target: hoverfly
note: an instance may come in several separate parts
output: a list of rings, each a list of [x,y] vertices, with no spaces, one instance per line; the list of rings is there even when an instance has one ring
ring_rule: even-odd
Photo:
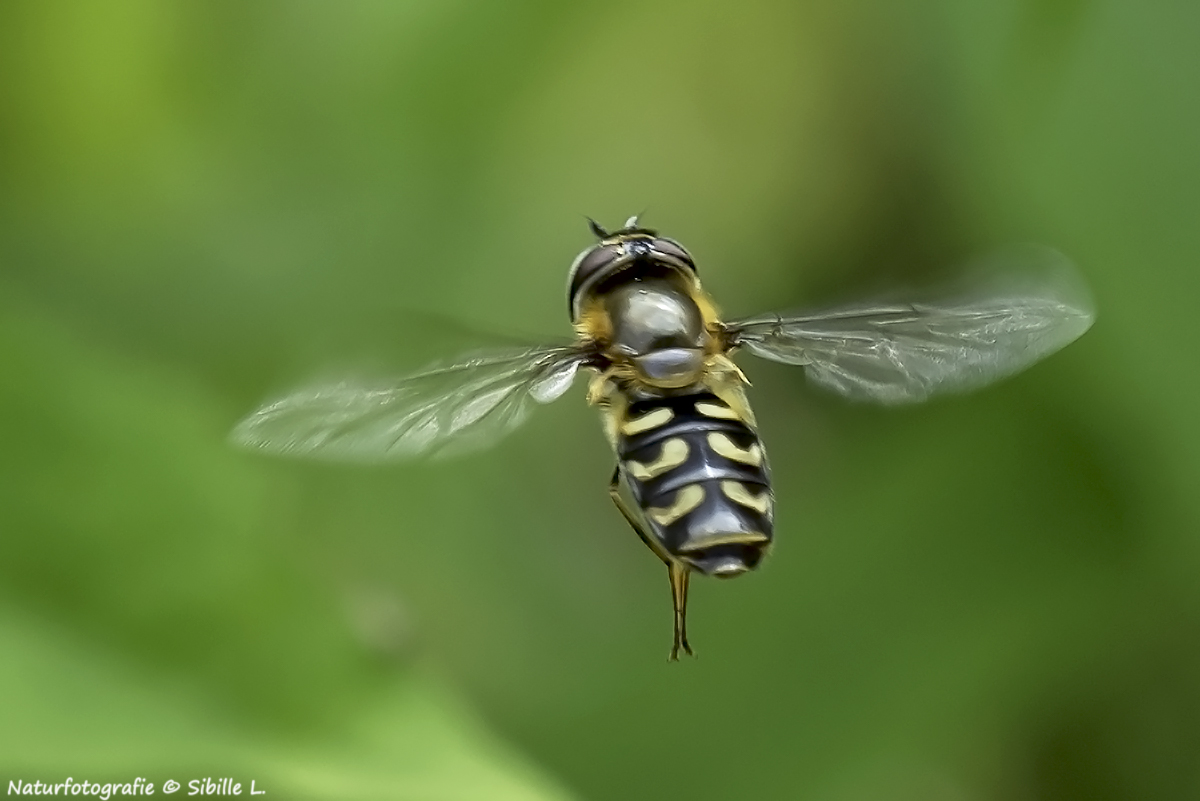
[[[1065,296],[1047,279],[1024,287],[963,296],[948,302],[855,304],[806,313],[781,313],[724,321],[702,288],[693,256],[678,242],[640,225],[636,216],[612,233],[589,220],[598,242],[578,255],[568,273],[568,308],[576,336],[574,343],[483,353],[429,368],[380,387],[341,383],[305,389],[264,406],[236,426],[233,439],[241,445],[278,454],[373,462],[400,460],[491,444],[522,423],[533,408],[563,396],[582,368],[592,372],[586,400],[600,410],[605,433],[617,456],[608,493],[631,527],[668,569],[674,612],[674,637],[669,659],[692,652],[686,633],[686,608],[690,573],[729,578],[756,568],[773,542],[774,503],[769,466],[745,392],[749,382],[730,356],[740,349],[770,360],[804,367],[811,382],[851,398],[894,404],[924,400],[935,393],[969,390],[1019,371],[1078,338],[1092,323],[1089,306]]]

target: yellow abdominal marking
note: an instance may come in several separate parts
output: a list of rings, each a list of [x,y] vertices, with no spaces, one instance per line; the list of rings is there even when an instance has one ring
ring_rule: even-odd
[[[771,506],[771,499],[770,492],[765,490],[757,496],[752,494],[742,482],[725,480],[721,482],[722,491],[728,498],[741,505],[755,510],[763,514],[767,513]]]
[[[667,508],[650,508],[646,511],[654,521],[661,525],[669,525],[700,505],[704,498],[706,492],[700,484],[691,484],[680,489],[677,493],[674,502]]]
[[[677,438],[671,438],[664,443],[659,458],[652,463],[644,464],[630,460],[625,464],[634,478],[643,481],[651,479],[683,464],[687,459],[689,452],[689,447],[684,440]]]
[[[738,419],[738,414],[732,409],[726,406],[716,404],[707,402],[697,402],[695,405],[696,411],[705,416],[713,418],[724,419]]]
[[[735,412],[738,418],[752,428],[755,426],[755,419],[744,393],[744,388],[747,384],[739,369],[729,358],[719,354],[710,359],[708,372],[703,383],[706,388],[718,397],[720,401]]]
[[[679,547],[680,553],[687,553],[705,549],[720,545],[737,544],[752,544],[769,542],[769,537],[759,532],[729,532],[727,533],[707,533],[690,539]]]
[[[664,425],[674,417],[674,412],[668,408],[657,408],[637,418],[625,421],[620,427],[621,433],[627,436],[632,436]]]
[[[729,459],[754,466],[760,466],[763,460],[761,446],[756,443],[745,449],[740,448],[725,434],[718,432],[713,432],[708,435],[707,440],[710,447],[718,454]]]

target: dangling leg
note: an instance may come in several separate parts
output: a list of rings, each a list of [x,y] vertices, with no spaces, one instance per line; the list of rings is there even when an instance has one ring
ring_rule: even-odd
[[[690,656],[695,656],[687,640],[686,625],[686,612],[690,570],[685,566],[675,561],[667,565],[671,587],[674,611],[674,638],[669,660],[677,662],[680,646]]]
[[[645,545],[667,565],[671,588],[674,614],[674,638],[669,660],[677,661],[680,647],[689,655],[694,654],[687,640],[686,629],[686,611],[688,584],[690,572],[687,567],[673,559],[652,536],[645,531],[634,512],[620,495],[620,470],[617,464],[610,481],[609,493],[614,503]]]

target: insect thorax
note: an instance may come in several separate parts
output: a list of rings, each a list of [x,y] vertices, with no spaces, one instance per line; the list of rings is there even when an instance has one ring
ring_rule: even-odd
[[[590,290],[583,299],[577,326],[580,336],[595,343],[600,352],[628,379],[649,389],[678,390],[696,385],[702,377],[711,356],[720,349],[712,331],[716,325],[715,313],[694,277],[652,263],[627,270]]]

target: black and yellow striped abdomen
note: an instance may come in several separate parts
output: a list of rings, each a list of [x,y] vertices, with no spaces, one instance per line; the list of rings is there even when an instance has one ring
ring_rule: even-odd
[[[719,576],[733,576],[757,566],[773,536],[773,500],[766,456],[756,432],[730,407],[710,392],[698,394],[638,401],[629,406],[617,428],[617,451],[622,473],[652,533],[668,554],[704,573]]]

